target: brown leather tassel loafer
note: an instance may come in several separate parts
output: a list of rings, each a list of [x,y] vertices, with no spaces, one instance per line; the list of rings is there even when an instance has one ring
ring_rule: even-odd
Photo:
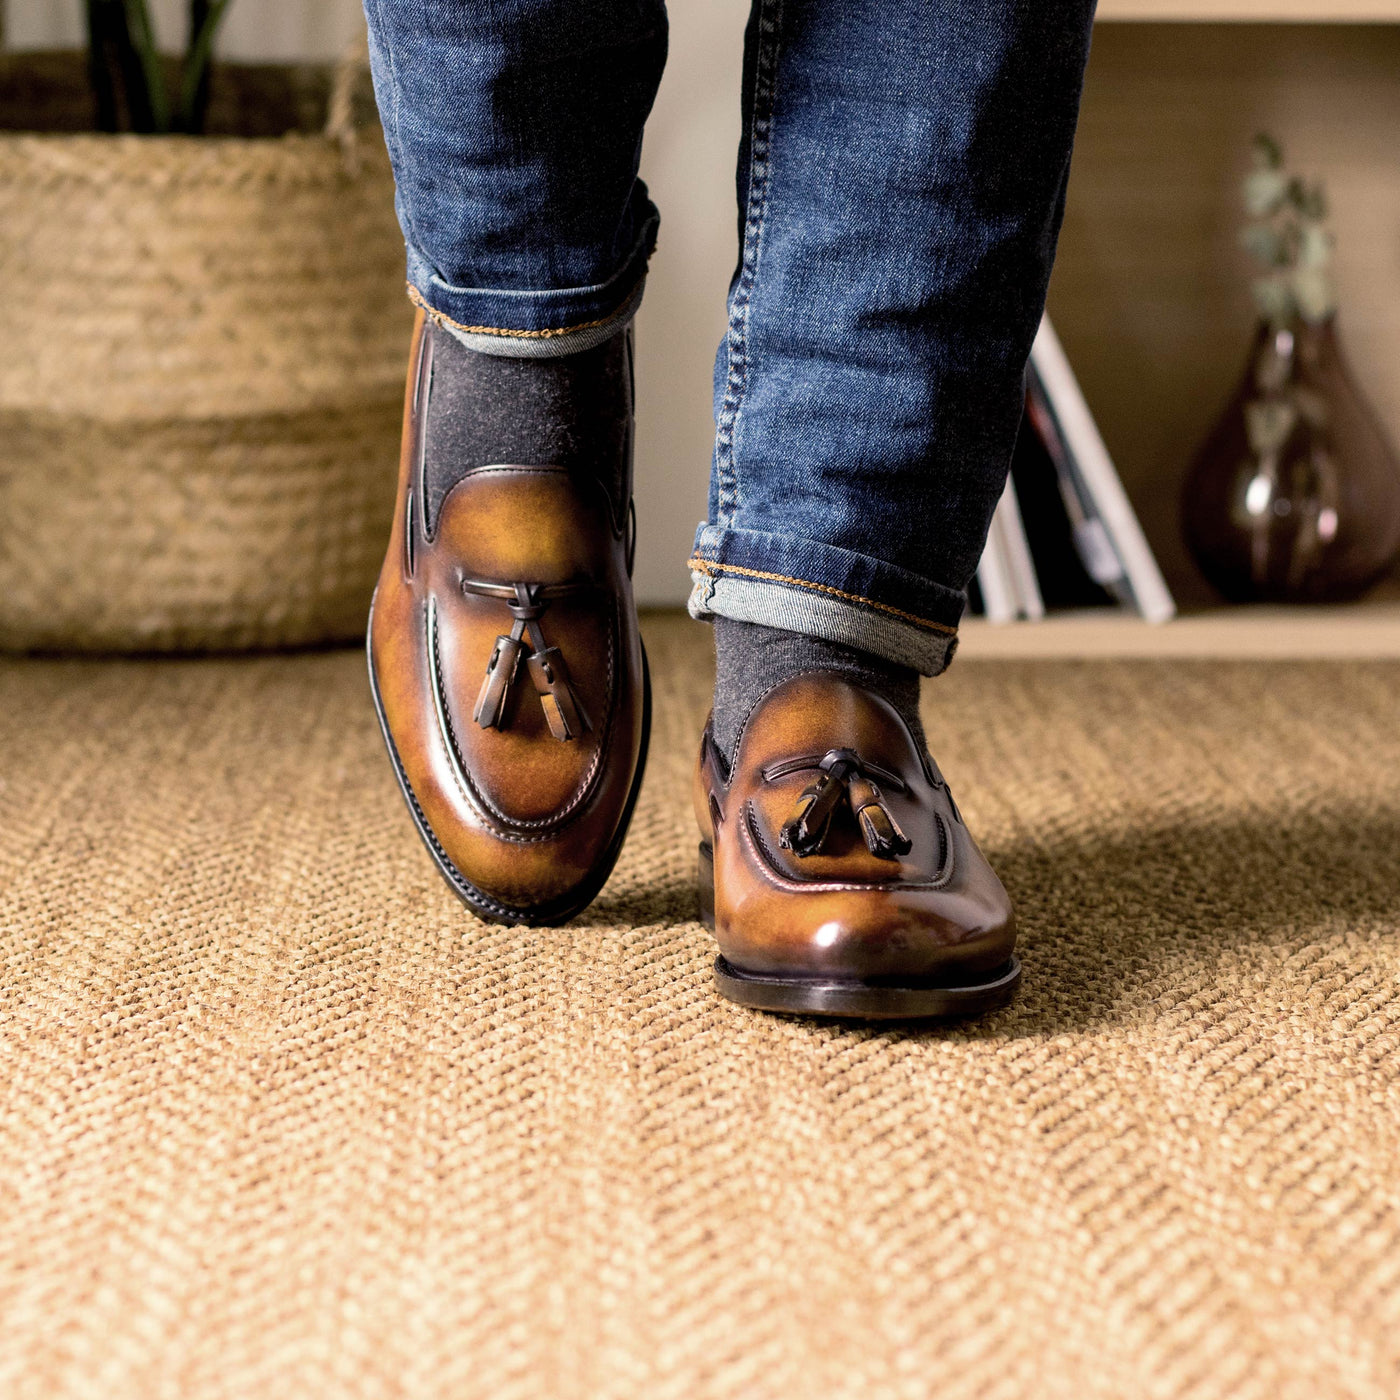
[[[429,421],[438,403],[444,414],[459,412],[464,348],[419,316],[411,363],[397,509],[368,627],[369,674],[384,737],[413,820],[442,874],[470,908],[489,922],[536,924],[564,922],[593,900],[614,866],[635,804],[648,742],[651,693],[630,583],[630,341],[614,348],[626,358],[626,423],[617,424],[615,461],[563,466],[501,463],[453,468],[431,460]]]
[[[834,673],[816,672],[792,678],[771,690],[750,715],[728,770],[707,727],[702,743],[694,800],[701,829],[700,890],[702,913],[721,946],[714,968],[719,991],[740,1004],[772,1011],[871,1018],[968,1016],[1006,1003],[1020,979],[1013,912],[1006,891],[970,836],[942,777],[892,705]]]

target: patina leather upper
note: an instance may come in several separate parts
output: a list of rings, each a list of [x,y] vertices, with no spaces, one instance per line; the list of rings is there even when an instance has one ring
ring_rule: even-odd
[[[741,972],[764,976],[900,983],[972,979],[1006,966],[1015,945],[1015,923],[1007,893],[972,839],[941,775],[894,708],[878,696],[828,671],[792,677],[768,693],[748,720],[729,768],[706,730],[693,795],[703,839],[713,849],[715,930],[725,962]]]
[[[423,432],[432,397],[432,330],[419,316],[407,399],[398,502],[392,535],[374,599],[369,638],[371,668],[385,730],[421,831],[462,896],[488,917],[531,922],[567,917],[596,890],[616,854],[635,792],[645,729],[644,664],[632,597],[627,533],[630,472],[618,499],[607,486],[617,475],[544,465],[493,464],[469,469],[443,498],[430,535],[422,487]]]

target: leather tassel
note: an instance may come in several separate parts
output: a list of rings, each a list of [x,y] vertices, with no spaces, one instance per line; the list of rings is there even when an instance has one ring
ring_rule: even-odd
[[[883,801],[879,787],[863,777],[853,777],[847,782],[851,805],[870,853],[878,859],[894,860],[908,852],[912,844],[902,831]]]
[[[823,774],[803,791],[792,815],[779,834],[779,844],[801,856],[814,854],[821,846],[833,814],[845,790],[842,780],[828,772]]]
[[[527,663],[551,732],[557,740],[567,741],[577,737],[585,727],[578,705],[569,684],[567,670],[559,648],[551,647],[542,652],[534,652],[528,658]]]
[[[474,717],[475,723],[486,729],[501,727],[511,684],[515,678],[524,643],[508,635],[499,635],[478,696]]]

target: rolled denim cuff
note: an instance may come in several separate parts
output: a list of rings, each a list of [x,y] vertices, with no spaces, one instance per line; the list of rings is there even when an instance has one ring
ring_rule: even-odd
[[[964,594],[872,557],[811,540],[749,530],[700,525],[690,566],[694,584],[687,607],[692,617],[706,621],[718,616],[770,626],[857,648],[929,676],[940,674],[952,660],[957,644],[957,624],[965,604]]]
[[[593,286],[535,291],[458,287],[443,281],[411,243],[408,248],[409,296],[426,314],[474,352],[514,358],[550,358],[578,353],[602,343],[625,328],[637,311],[643,295],[647,263],[654,248],[659,220],[654,216],[647,221],[623,267],[606,281]]]

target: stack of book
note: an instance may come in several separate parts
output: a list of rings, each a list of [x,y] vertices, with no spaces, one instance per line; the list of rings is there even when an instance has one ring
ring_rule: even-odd
[[[1039,620],[1050,609],[1113,605],[1133,610],[1149,622],[1163,622],[1175,615],[1174,603],[1053,328],[1046,317],[1039,327],[1027,371],[1025,415],[1006,488],[996,510],[976,577],[977,601],[989,621]]]

